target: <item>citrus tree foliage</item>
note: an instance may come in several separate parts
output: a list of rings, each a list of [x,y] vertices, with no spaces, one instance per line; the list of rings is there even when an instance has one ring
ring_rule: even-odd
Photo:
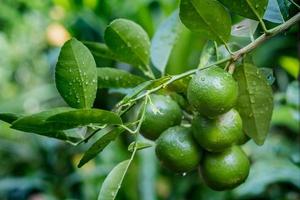
[[[242,119],[243,132],[258,145],[263,145],[269,131],[273,108],[273,98],[271,86],[273,80],[272,73],[267,69],[259,69],[250,59],[252,50],[271,37],[287,29],[300,20],[299,13],[289,18],[285,13],[287,4],[282,4],[278,1],[258,0],[235,0],[231,1],[223,0],[181,0],[179,7],[157,30],[151,42],[149,37],[143,27],[132,21],[125,19],[116,19],[107,26],[104,37],[105,44],[94,42],[81,42],[74,38],[66,42],[61,49],[55,71],[55,81],[57,90],[65,101],[71,107],[63,108],[55,108],[31,115],[25,116],[8,113],[0,113],[0,119],[11,124],[11,128],[21,131],[33,133],[54,138],[78,145],[84,142],[93,141],[79,162],[78,167],[82,166],[99,154],[106,146],[121,134],[128,134],[133,135],[135,139],[128,148],[132,155],[130,159],[120,162],[111,172],[105,180],[100,191],[99,200],[106,200],[115,199],[128,170],[138,151],[152,146],[153,142],[138,141],[141,126],[149,110],[156,115],[162,114],[159,107],[153,104],[151,94],[158,93],[168,96],[169,101],[176,101],[181,107],[183,118],[181,124],[189,127],[192,119],[199,114],[189,104],[186,93],[186,89],[191,77],[201,75],[203,71],[212,68],[223,68],[223,71],[233,76],[238,86],[238,95],[234,109],[238,111]],[[198,68],[180,74],[172,75],[166,75],[166,67],[173,49],[176,45],[182,25],[198,36],[208,40],[200,56]],[[126,95],[110,110],[106,110],[94,108],[97,90],[101,88],[120,89]],[[126,63],[132,66],[138,73],[132,74],[127,70],[97,66],[95,59],[108,59]],[[230,43],[231,34],[242,37],[252,37],[253,41],[245,46],[234,45]],[[135,109],[139,109],[137,119],[129,121],[123,119],[123,115]],[[80,138],[70,130],[83,127],[88,127],[85,138]],[[232,24],[231,15],[236,14],[247,18],[238,25]],[[272,29],[268,29],[263,19],[283,23]],[[255,39],[253,35],[259,23],[264,33]],[[98,139],[94,139],[95,135],[101,135]],[[200,77],[204,81],[206,77]],[[174,125],[181,125],[176,122]]]

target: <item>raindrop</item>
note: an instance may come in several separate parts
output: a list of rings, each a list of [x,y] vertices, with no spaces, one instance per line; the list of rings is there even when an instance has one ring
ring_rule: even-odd
[[[182,176],[186,176],[187,174],[185,171],[183,174],[182,172]]]

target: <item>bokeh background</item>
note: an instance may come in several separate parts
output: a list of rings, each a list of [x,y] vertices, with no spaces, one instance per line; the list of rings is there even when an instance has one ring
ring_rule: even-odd
[[[61,45],[72,36],[81,40],[103,42],[103,33],[106,26],[111,20],[121,17],[130,19],[140,24],[152,38],[156,28],[178,7],[178,1],[173,0],[31,0],[0,0],[0,112],[33,113],[53,107],[65,105],[54,86],[53,73]],[[272,68],[275,81],[272,85],[275,97],[275,105],[271,129],[266,143],[259,148],[251,141],[243,146],[252,161],[251,171],[247,182],[234,190],[225,192],[215,192],[207,188],[198,176],[197,171],[184,176],[174,174],[160,167],[151,148],[140,152],[125,179],[117,199],[126,200],[155,200],[159,199],[180,200],[214,200],[249,199],[300,200],[300,156],[299,67],[299,26],[295,26],[287,32],[265,43],[254,52],[253,59],[258,66]],[[130,141],[124,135],[115,141],[96,158],[81,169],[77,169],[76,165],[89,144],[77,147],[52,139],[9,129],[9,124],[0,121],[0,200],[45,200],[68,199],[89,200],[96,199],[104,178],[117,163],[128,158],[127,146]],[[173,74],[182,72],[197,66],[202,48],[206,41],[183,28],[167,67],[168,73]],[[122,96],[117,91],[99,90],[96,107],[108,108]],[[121,65],[110,60],[96,62],[99,67],[113,67]],[[231,38],[240,43],[247,43],[249,39]],[[236,23],[241,19],[237,16],[233,16]],[[269,27],[277,25],[269,23]],[[130,70],[130,66],[122,66]]]

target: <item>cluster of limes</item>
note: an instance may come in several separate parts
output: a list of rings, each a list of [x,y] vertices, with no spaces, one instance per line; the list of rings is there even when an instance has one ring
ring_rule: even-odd
[[[222,69],[217,67],[202,70],[202,71],[194,75],[189,84],[187,90],[187,99],[189,103],[194,109],[195,113],[190,127],[181,125],[182,115],[182,111],[178,104],[168,96],[152,94],[150,97],[151,101],[146,104],[144,118],[140,131],[146,138],[156,141],[156,154],[162,165],[178,173],[185,173],[197,168],[199,166],[203,178],[207,185],[215,190],[224,190],[231,189],[239,185],[245,181],[249,173],[250,164],[246,155],[238,145],[245,143],[248,138],[244,134],[242,128],[242,120],[239,114],[234,108],[238,95],[238,86],[232,75]]]

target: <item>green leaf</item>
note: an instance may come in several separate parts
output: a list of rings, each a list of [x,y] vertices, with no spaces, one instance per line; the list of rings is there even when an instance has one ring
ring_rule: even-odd
[[[258,15],[261,19],[262,18],[264,14],[268,4],[268,0],[218,0],[222,3],[231,11],[241,16],[256,20],[258,19]]]
[[[300,108],[300,103],[299,99],[300,95],[300,85],[298,81],[294,81],[290,83],[287,88],[286,94],[286,98],[287,104],[288,104],[297,108]]]
[[[48,122],[55,125],[56,129],[64,130],[74,128],[91,124],[99,125],[110,124],[122,124],[122,121],[120,117],[116,114],[112,112],[104,110],[98,109],[75,109],[77,110],[68,111],[59,113],[55,115],[50,116],[47,120],[47,122]]]
[[[231,19],[229,14],[222,4],[221,4],[216,0],[181,0],[180,7],[180,18],[184,25],[192,31],[199,34],[205,38],[218,41],[224,43],[228,40],[230,36],[231,26]]]
[[[273,69],[269,68],[259,68],[260,72],[265,78],[269,85],[272,85],[275,81],[274,72],[273,74]]]
[[[163,75],[173,48],[177,40],[180,29],[179,17],[178,16],[178,10],[174,11],[172,15],[165,20],[159,27],[152,40],[151,49],[151,59],[154,66],[155,66]]]
[[[51,110],[45,111],[31,115],[22,117],[12,123],[11,128],[22,131],[26,132],[41,133],[46,133],[53,132],[58,130],[54,123],[49,123],[45,120],[50,117],[57,114],[73,110],[72,108],[56,108]]]
[[[153,143],[142,141],[138,141],[136,142],[132,142],[128,147],[128,151],[132,152],[135,150],[133,149],[140,150],[152,147],[153,145]]]
[[[82,43],[77,40],[73,38],[65,43],[61,50],[56,67],[55,76],[56,86],[59,92],[64,99],[71,107],[78,108],[88,108],[92,107],[94,101],[96,96],[97,88],[97,77],[96,64],[92,55],[88,49]]]
[[[88,42],[86,41],[82,43],[89,49],[93,56],[97,65],[97,67],[106,67],[110,65],[114,60],[117,60],[116,55],[114,55],[112,51],[108,48],[106,44],[95,42]]]
[[[272,90],[265,78],[257,67],[249,63],[245,63],[245,64],[237,68],[234,74],[235,79],[238,81],[239,87],[239,95],[237,103],[237,108],[242,118],[243,122],[243,127],[245,132],[249,137],[253,138],[255,142],[259,145],[263,144],[267,135],[269,131],[273,108],[273,97]]]
[[[209,40],[205,45],[202,50],[200,58],[199,67],[200,68],[202,68],[217,61],[218,60],[217,55],[217,47],[214,42]]]
[[[288,128],[298,134],[300,133],[300,126],[299,128],[300,120],[300,114],[298,110],[292,107],[285,105],[277,105],[279,106],[275,106],[274,109],[272,117],[272,125],[284,126]],[[299,98],[299,97],[300,96],[296,97]]]
[[[138,76],[132,74],[126,71],[118,69],[110,68],[99,68],[97,69],[98,79],[98,88],[130,88],[135,86],[145,81],[146,80]]]
[[[89,161],[95,157],[109,144],[118,137],[118,135],[124,131],[124,129],[120,127],[114,127],[110,126],[108,127],[103,129],[99,131],[99,134],[101,134],[101,137],[85,152],[78,165],[78,167],[81,167]]]
[[[114,200],[121,186],[123,180],[127,172],[132,160],[130,159],[131,160],[126,160],[120,163],[116,166],[113,169],[108,175],[104,181],[101,188],[98,198],[98,200]]]
[[[13,113],[0,113],[0,120],[1,120],[10,124],[12,123],[21,117],[21,115]]]
[[[117,56],[119,60],[131,64],[144,72],[149,71],[148,67],[149,63],[150,47],[150,42],[149,38],[147,34],[141,26],[132,21],[124,19],[116,19],[107,26],[104,37],[107,45],[113,53]]]

